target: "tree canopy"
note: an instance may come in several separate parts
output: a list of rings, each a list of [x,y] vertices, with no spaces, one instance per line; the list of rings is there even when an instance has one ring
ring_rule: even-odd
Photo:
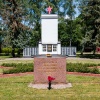
[[[96,47],[99,46],[100,46],[100,0],[0,0],[0,19],[2,22],[2,24],[0,28],[0,43],[0,47],[5,46],[9,46],[8,45],[6,42],[7,45],[5,45],[4,41],[8,42],[10,47],[14,48],[12,50],[12,54],[14,57],[14,49],[17,48],[21,49],[22,48],[29,46],[37,46],[38,43],[41,38],[41,14],[46,14],[47,12],[47,7],[50,6],[53,8],[52,13],[53,14],[58,14],[59,16],[59,26],[58,30],[59,40],[61,40],[62,46],[75,46],[80,50],[84,51],[85,46],[89,46],[93,48],[95,54]],[[76,19],[75,17],[76,11],[76,7],[78,7],[80,14]],[[65,17],[67,14],[68,18],[66,19]],[[2,40],[1,37],[3,37],[3,41],[1,41]]]
[[[100,46],[100,1],[98,0],[87,0],[85,3],[85,4],[82,9],[81,16],[82,21],[83,25],[82,24],[83,28],[83,29],[85,33],[84,41],[83,44],[86,45],[87,43],[88,46],[92,46],[95,54],[96,47],[99,46]]]

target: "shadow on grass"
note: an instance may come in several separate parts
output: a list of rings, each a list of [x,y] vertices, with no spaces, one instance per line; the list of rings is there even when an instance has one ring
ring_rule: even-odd
[[[92,54],[86,54],[80,55],[82,54],[77,54],[77,57],[84,58],[96,59],[100,59],[100,54],[94,54],[96,55]]]

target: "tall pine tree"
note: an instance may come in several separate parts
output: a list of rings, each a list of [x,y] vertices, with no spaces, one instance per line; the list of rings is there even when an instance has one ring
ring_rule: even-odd
[[[83,43],[85,46],[87,43],[87,46],[92,46],[93,50],[93,54],[95,54],[96,47],[99,46],[100,46],[100,0],[87,0],[85,6],[83,7],[81,16],[85,27],[84,30],[85,28],[85,37]]]

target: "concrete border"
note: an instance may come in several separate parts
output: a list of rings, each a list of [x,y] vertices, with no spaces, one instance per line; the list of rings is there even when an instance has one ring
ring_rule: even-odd
[[[53,84],[51,85],[52,89],[61,89],[68,88],[72,87],[72,84],[70,83],[66,83],[68,84]],[[30,87],[37,89],[48,89],[48,84],[35,84],[31,83],[27,86]]]

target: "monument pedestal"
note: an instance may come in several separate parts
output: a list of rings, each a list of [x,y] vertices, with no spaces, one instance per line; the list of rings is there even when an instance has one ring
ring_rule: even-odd
[[[50,76],[56,79],[52,81],[52,83],[51,87],[55,89],[60,89],[69,87],[73,87],[71,85],[71,83],[67,83],[66,80],[66,58],[65,56],[57,55],[52,55],[51,57],[47,57],[44,55],[40,55],[42,56],[38,56],[34,58],[34,79],[33,83],[30,83],[29,87],[31,87],[39,89],[47,89],[48,85],[48,76]]]
[[[48,76],[54,77],[56,79],[51,82],[53,83],[66,83],[66,57],[62,56],[54,55],[51,57],[47,57],[44,55],[40,55],[42,56],[38,56],[34,58],[34,84],[43,84],[48,83]]]

